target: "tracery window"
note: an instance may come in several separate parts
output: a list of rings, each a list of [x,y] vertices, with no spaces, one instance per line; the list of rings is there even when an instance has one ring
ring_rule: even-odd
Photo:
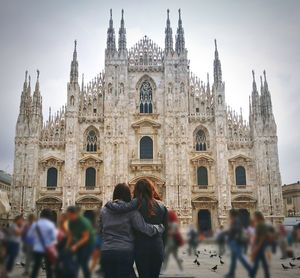
[[[208,172],[206,167],[202,166],[197,168],[197,185],[201,186],[199,187],[204,187],[208,186]]]
[[[89,152],[96,152],[97,150],[97,136],[95,131],[93,130],[92,130],[88,132],[86,146],[86,151]]]
[[[140,141],[140,159],[153,159],[153,141],[151,137],[147,136],[143,136]]]
[[[237,185],[241,186],[246,185],[246,171],[244,167],[243,166],[239,166],[235,169],[236,185]]]
[[[88,187],[95,187],[96,185],[96,172],[95,168],[91,167],[90,167],[86,169],[85,178],[85,186]]]
[[[207,149],[207,145],[205,132],[201,129],[197,131],[195,141],[195,150],[198,151],[206,151]]]
[[[152,88],[149,81],[148,82],[147,80],[143,82],[140,89],[140,113],[152,113],[153,110],[152,105]]]
[[[54,167],[52,167],[47,170],[47,187],[57,187],[57,183],[58,173],[57,169]]]

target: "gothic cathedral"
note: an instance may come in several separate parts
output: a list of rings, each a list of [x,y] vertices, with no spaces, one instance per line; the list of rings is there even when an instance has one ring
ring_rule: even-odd
[[[201,80],[190,71],[180,10],[174,46],[168,11],[165,32],[165,48],[161,48],[145,36],[131,48],[127,49],[123,12],[120,25],[117,46],[111,12],[107,34],[104,71],[88,83],[79,82],[79,74],[76,41],[71,64],[70,77],[67,87],[67,104],[59,111],[44,121],[38,71],[35,87],[32,94],[30,76],[25,78],[16,128],[13,185],[11,200],[13,212],[26,214],[39,211],[46,207],[51,208],[57,216],[69,205],[76,204],[86,211],[99,210],[105,202],[111,199],[114,186],[120,182],[126,182],[132,188],[137,180],[146,177],[155,182],[158,191],[167,206],[177,212],[182,224],[194,223],[201,230],[213,230],[226,223],[229,209],[237,208],[246,220],[254,210],[261,210],[270,221],[277,222],[282,219],[282,196],[277,144],[277,132],[272,107],[271,97],[265,71],[258,90],[253,71],[253,84],[248,121],[227,106],[220,60],[216,40],[213,67],[213,83]]]

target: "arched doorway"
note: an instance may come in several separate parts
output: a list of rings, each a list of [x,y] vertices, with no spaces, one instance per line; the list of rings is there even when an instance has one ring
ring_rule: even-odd
[[[240,220],[244,228],[247,228],[250,224],[250,214],[248,210],[246,209],[239,209],[238,212]]]
[[[45,196],[36,201],[36,203],[38,215],[40,214],[42,210],[46,208],[51,210],[52,212],[52,221],[55,223],[57,223],[61,210],[62,206],[62,201],[60,198],[51,196]]]
[[[210,233],[211,229],[212,229],[211,220],[211,214],[209,210],[207,209],[200,209],[198,212],[198,228],[200,232],[209,233]]]

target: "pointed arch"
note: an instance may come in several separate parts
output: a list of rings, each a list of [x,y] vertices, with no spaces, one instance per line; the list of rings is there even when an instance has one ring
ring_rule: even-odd
[[[93,126],[89,126],[86,130],[84,134],[84,148],[83,146],[84,151],[89,152],[97,152],[99,148],[99,141],[100,143],[99,136],[99,132],[97,128]]]
[[[197,151],[207,151],[209,148],[209,133],[206,127],[205,127],[201,125],[194,130],[193,138],[194,142],[194,150]]]

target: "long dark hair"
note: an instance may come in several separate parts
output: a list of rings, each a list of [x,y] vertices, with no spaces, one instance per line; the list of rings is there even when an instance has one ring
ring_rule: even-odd
[[[151,181],[147,179],[140,179],[136,184],[134,190],[134,197],[138,199],[138,207],[140,208],[143,200],[145,201],[147,206],[148,212],[148,216],[150,217],[155,215],[154,207],[154,203],[155,199],[154,196],[156,195],[158,196],[157,192],[155,191],[155,187]]]
[[[120,183],[115,186],[113,194],[113,200],[121,200],[126,202],[130,202],[131,200],[131,195],[130,190],[127,184],[125,183]]]

